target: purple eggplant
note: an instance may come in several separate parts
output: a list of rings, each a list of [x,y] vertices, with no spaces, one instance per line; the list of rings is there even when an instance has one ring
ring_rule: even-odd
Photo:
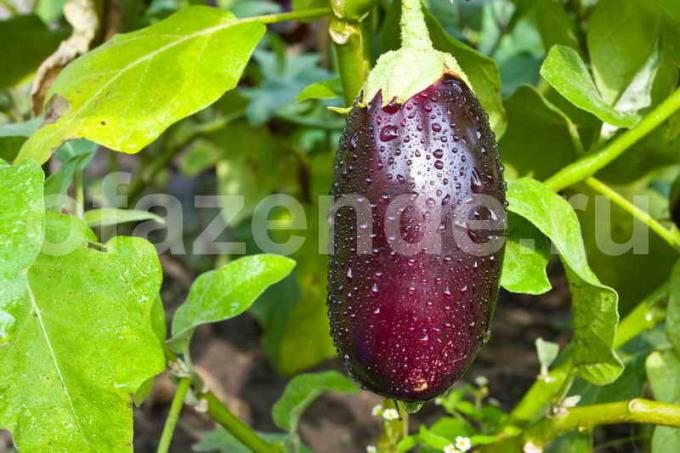
[[[463,79],[447,74],[403,103],[384,104],[380,92],[365,106],[357,104],[351,109],[336,158],[334,181],[331,192],[336,202],[332,217],[334,221],[328,289],[328,303],[331,331],[336,347],[349,372],[364,388],[387,397],[409,402],[427,401],[447,391],[464,373],[485,341],[498,292],[503,255],[505,219],[505,186],[497,146],[485,112]],[[487,220],[488,227],[475,229],[470,225],[476,220]]]

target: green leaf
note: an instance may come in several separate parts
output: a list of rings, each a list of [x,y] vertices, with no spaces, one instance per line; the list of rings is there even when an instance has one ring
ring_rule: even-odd
[[[35,71],[43,60],[47,58],[57,47],[64,34],[60,32],[51,32],[37,15],[19,15],[0,21],[0,53],[3,59],[2,71],[0,71],[0,88],[9,88],[21,81]]]
[[[42,117],[37,117],[27,121],[18,123],[4,124],[0,125],[0,159],[12,162],[14,160],[22,145],[30,135],[34,133],[37,129],[42,121]]]
[[[550,244],[546,237],[539,232],[529,221],[512,213],[508,213],[508,235],[506,243],[501,280],[501,285],[510,292],[536,295],[545,293],[551,289],[551,284],[547,276],[546,269],[550,256]]]
[[[566,46],[556,45],[550,51],[541,68],[541,76],[561,94],[576,106],[595,115],[605,122],[615,126],[624,127],[630,127],[635,124],[638,118],[633,114],[618,111],[603,98],[598,91],[585,64],[576,50]]]
[[[577,216],[570,204],[556,193],[537,181],[525,178],[510,182],[508,189],[507,198],[509,202],[509,210],[527,219],[539,230],[551,240],[557,250],[564,265],[572,297],[572,311],[575,329],[574,338],[574,364],[579,375],[593,384],[606,384],[615,380],[621,374],[623,366],[612,347],[618,321],[617,303],[619,298],[616,291],[602,284],[589,267]]]
[[[0,426],[11,431],[17,448],[23,452],[66,451],[132,451],[133,422],[130,396],[150,377],[162,371],[165,365],[161,344],[152,329],[151,314],[153,302],[160,288],[162,273],[154,247],[142,239],[120,237],[109,241],[101,251],[90,248],[81,240],[69,254],[58,256],[41,254],[25,274],[24,284],[12,310],[17,322],[16,336],[10,345],[0,348]],[[78,219],[52,214],[45,238],[50,243],[56,244]]]
[[[508,115],[508,130],[499,143],[504,163],[519,176],[529,176],[539,179],[545,179],[576,159],[582,151],[576,127],[567,116],[540,94],[534,87],[522,86],[505,102]]]
[[[550,443],[545,450],[545,453],[593,453],[593,432],[572,432],[567,434],[566,434],[559,437]]]
[[[332,391],[351,394],[358,392],[358,388],[352,380],[334,370],[320,373],[298,375],[289,382],[283,394],[272,407],[272,416],[275,424],[282,429],[291,433],[295,433],[300,418],[308,406],[325,391]]]
[[[214,8],[195,6],[181,10],[167,19],[139,31],[116,36],[106,43],[67,66],[51,87],[45,123],[23,146],[18,160],[34,159],[44,163],[53,150],[66,140],[83,137],[114,150],[129,153],[136,153],[156,138],[171,124],[206,107],[236,85],[254,48],[266,30],[263,24],[245,19],[236,19],[233,14]]]
[[[494,61],[456,39],[447,32],[429,10],[424,10],[427,25],[434,48],[440,51],[452,55],[466,74],[478,99],[489,116],[490,124],[496,136],[500,138],[504,133],[506,128],[506,119],[500,91],[500,77],[498,69]],[[399,23],[401,15],[401,1],[394,1],[391,8],[388,12],[381,34],[382,52],[400,48],[399,35]]]
[[[294,261],[283,256],[262,254],[244,257],[234,261],[217,270],[207,272],[198,277],[192,286],[186,301],[175,313],[172,325],[172,336],[171,343],[181,351],[188,344],[195,328],[199,325],[227,320],[239,315],[249,308],[267,287],[281,280],[290,273],[295,265]]]
[[[307,86],[297,95],[296,100],[298,102],[303,102],[307,100],[318,99],[334,99],[342,96],[342,87],[340,77],[332,79],[314,83]]]
[[[647,357],[646,364],[647,374],[655,399],[662,402],[680,404],[680,360],[674,351],[666,351],[662,352],[654,352]],[[656,427],[652,439],[652,452],[657,453],[669,451],[677,451],[680,447],[680,429],[665,427]]]
[[[637,0],[601,0],[597,5],[590,19],[587,34],[588,49],[595,81],[606,102],[612,105],[629,85],[637,73],[643,66],[654,49],[659,35],[662,9],[654,6],[649,7]]]
[[[0,238],[0,278],[13,278],[20,272],[28,268],[37,257],[42,245],[44,225],[43,181],[44,175],[39,165],[33,162],[28,162],[15,166],[0,166]]]
[[[666,332],[670,342],[675,350],[676,354],[680,355],[680,261],[678,261],[673,268],[669,282],[669,296],[667,309],[666,328]]]
[[[431,431],[425,426],[421,425],[419,428],[418,437],[419,441],[423,444],[439,451],[443,451],[449,445],[451,445],[451,440],[445,437],[443,437]]]
[[[103,208],[87,211],[84,215],[84,219],[87,224],[92,227],[103,227],[116,225],[131,222],[137,222],[151,220],[163,225],[166,223],[164,219],[148,211],[136,210],[130,210],[110,208]]]
[[[17,327],[15,309],[25,285],[25,272],[37,258],[43,242],[44,230],[43,172],[38,164],[32,161],[13,167],[0,165],[0,239],[0,300],[0,346],[12,340]]]

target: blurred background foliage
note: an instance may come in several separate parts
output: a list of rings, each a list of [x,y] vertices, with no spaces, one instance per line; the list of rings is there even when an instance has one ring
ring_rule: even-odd
[[[334,355],[325,313],[326,257],[318,252],[319,196],[329,192],[333,156],[345,119],[327,107],[342,107],[336,62],[324,22],[275,24],[255,52],[239,87],[206,109],[174,125],[136,157],[101,152],[84,140],[64,145],[50,164],[49,193],[66,193],[74,174],[94,159],[86,175],[93,204],[120,208],[120,199],[99,186],[99,178],[108,171],[132,172],[131,207],[144,193],[169,192],[187,201],[200,194],[245,195],[245,207],[236,213],[231,206],[223,206],[226,229],[221,239],[245,241],[248,253],[259,252],[249,229],[259,200],[271,193],[288,193],[302,202],[307,213],[307,231],[296,230],[290,212],[273,210],[268,216],[279,223],[274,237],[283,242],[293,235],[305,235],[305,244],[292,256],[299,263],[294,273],[265,294],[251,311],[262,327],[264,348],[279,372],[290,375],[312,367]],[[434,46],[455,53],[464,66],[492,119],[509,178],[529,175],[543,180],[568,163],[592,151],[621,130],[602,121],[613,105],[637,118],[661,102],[677,86],[680,57],[680,8],[675,0],[472,0],[468,1],[426,0]],[[32,76],[42,62],[72,30],[62,13],[65,0],[0,0],[0,158],[11,160],[22,142],[41,122],[32,118],[30,95]],[[572,189],[590,196],[578,208],[592,268],[604,283],[618,289],[623,313],[666,278],[675,253],[654,235],[635,236],[634,220],[615,207],[611,210],[611,241],[648,244],[650,252],[638,254],[629,249],[620,256],[608,256],[598,251],[595,225],[608,220],[594,215],[593,195],[584,186]],[[678,113],[602,172],[600,178],[627,196],[649,194],[651,215],[665,223],[669,219],[666,200],[672,179],[680,167],[680,117]],[[120,11],[105,7],[103,20],[117,32],[131,31],[155,23],[187,5],[211,3],[243,17],[326,5],[324,0],[269,1],[265,0],[117,0],[110,3],[124,7]],[[569,66],[555,54],[555,63],[562,73],[573,70],[594,94],[579,108],[566,99],[560,84],[540,69],[554,45],[584,65]],[[373,60],[384,51],[397,46],[398,1],[381,0],[371,12]],[[184,225],[169,239],[190,251],[197,234],[214,218],[210,210],[192,208],[185,204]],[[171,257],[192,276],[230,261],[230,256],[188,254]],[[170,308],[177,297],[177,285],[171,274],[164,294]],[[106,39],[99,35],[92,46]]]

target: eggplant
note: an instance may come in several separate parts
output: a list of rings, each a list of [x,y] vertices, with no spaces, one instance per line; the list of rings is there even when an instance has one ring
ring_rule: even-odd
[[[328,310],[334,343],[350,374],[365,388],[386,397],[408,402],[427,401],[445,392],[462,376],[489,335],[488,330],[499,288],[504,246],[505,214],[505,186],[497,145],[486,114],[474,94],[462,78],[446,73],[428,87],[401,103],[385,102],[380,91],[365,105],[356,102],[349,115],[336,157],[331,193],[336,204],[332,212],[333,226],[328,285]],[[480,231],[470,226],[473,220],[487,220],[491,226]],[[365,237],[369,230],[370,246],[366,249]]]

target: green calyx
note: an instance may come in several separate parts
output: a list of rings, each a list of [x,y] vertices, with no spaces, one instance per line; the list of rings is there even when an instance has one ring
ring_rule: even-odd
[[[470,87],[469,81],[453,56],[433,49],[426,50],[414,48],[404,47],[395,51],[391,51],[381,55],[375,67],[370,73],[362,91],[361,104],[366,105],[380,92],[382,93],[382,106],[386,105],[392,102],[402,104],[415,95],[440,80],[444,75],[449,74],[462,80]]]
[[[382,95],[382,102],[383,106],[393,102],[402,104],[415,95],[435,83],[447,74],[461,79],[471,88],[469,81],[454,57],[449,54],[435,50],[430,39],[422,9],[421,0],[402,0],[402,10],[400,23],[401,31],[402,49],[388,52],[380,56],[375,67],[370,73],[363,88],[360,104],[367,105],[380,91]]]

